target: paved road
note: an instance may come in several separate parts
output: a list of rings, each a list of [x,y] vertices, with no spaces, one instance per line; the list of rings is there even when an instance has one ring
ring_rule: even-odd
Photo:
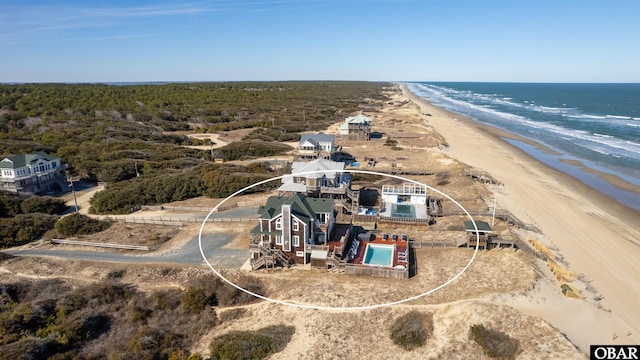
[[[197,236],[187,242],[179,249],[168,251],[160,254],[134,255],[97,251],[74,251],[46,249],[8,250],[2,251],[8,254],[16,256],[51,256],[69,259],[111,262],[138,263],[157,262],[177,263],[191,265],[200,265],[204,263],[198,244],[198,238]],[[248,258],[248,250],[226,249],[221,248],[233,240],[234,235],[223,233],[212,233],[214,234],[203,235],[202,242],[203,250],[209,261],[216,268],[240,268]]]

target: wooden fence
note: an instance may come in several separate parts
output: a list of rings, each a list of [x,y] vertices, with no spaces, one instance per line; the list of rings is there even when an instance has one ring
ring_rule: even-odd
[[[143,224],[167,226],[182,226],[187,223],[202,223],[205,217],[140,217],[122,216],[112,215],[110,216],[101,216],[97,218],[106,221],[119,222],[137,224]],[[235,222],[256,222],[257,218],[245,217],[215,218],[209,217],[208,222],[220,223]]]
[[[542,233],[535,225],[524,222],[518,218],[508,210],[496,210],[495,215],[496,218],[507,222],[509,225],[516,226],[522,229],[538,233]],[[437,213],[431,213],[432,216],[442,217],[447,216],[466,215],[465,211],[459,210],[450,210]],[[478,211],[469,211],[469,215],[473,217],[481,216],[492,217],[493,215],[492,210],[482,210]]]
[[[365,265],[349,264],[345,264],[345,272],[350,275],[382,277],[386,278],[405,279],[409,278],[409,269],[400,269],[380,267],[374,267]]]
[[[102,243],[83,241],[72,240],[62,239],[52,239],[51,242],[55,244],[63,244],[81,246],[101,247],[106,248],[111,248],[131,250],[149,251],[149,246],[144,246],[130,245],[110,243]]]
[[[454,247],[458,247],[467,243],[467,239],[457,240],[452,240],[424,240],[420,241],[412,240],[409,241],[409,246],[413,248],[437,248]]]
[[[189,206],[167,205],[163,205],[151,206],[145,205],[140,208],[146,210],[168,210],[190,212],[203,212],[207,213],[214,209],[216,205],[212,206]],[[241,207],[257,206],[262,205],[262,202],[256,200],[254,201],[239,201],[230,203],[226,203],[221,206],[217,209],[218,212],[223,211],[229,210]]]

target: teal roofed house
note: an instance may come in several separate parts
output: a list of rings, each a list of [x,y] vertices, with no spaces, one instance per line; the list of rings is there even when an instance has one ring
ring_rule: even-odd
[[[369,140],[371,129],[372,120],[368,117],[363,114],[358,115],[346,118],[343,124],[340,125],[339,129],[339,133],[341,137],[346,137],[350,139],[357,140]]]
[[[266,204],[259,209],[259,224],[250,232],[251,238],[251,264],[253,269],[271,265],[272,266],[277,262],[286,266],[296,263],[303,264],[307,262],[307,245],[326,245],[335,222],[334,200],[326,198],[311,198],[301,194],[296,194],[289,197],[273,196],[269,197]]]
[[[48,154],[41,151],[35,153],[31,153],[6,157],[0,161],[0,190],[24,193],[36,193],[56,191],[61,191],[66,192],[69,188],[63,173],[67,166],[62,164],[60,158]]]

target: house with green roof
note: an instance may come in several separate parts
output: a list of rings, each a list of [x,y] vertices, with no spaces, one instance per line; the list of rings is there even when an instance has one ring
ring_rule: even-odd
[[[24,193],[37,193],[57,190],[62,191],[67,191],[68,187],[63,172],[66,168],[66,165],[62,164],[60,158],[53,156],[41,151],[35,153],[31,153],[6,157],[0,161],[0,190]]]
[[[287,267],[293,263],[307,264],[307,254],[312,245],[326,245],[335,223],[334,200],[329,198],[313,198],[297,193],[289,197],[279,196],[270,196],[265,205],[260,207],[258,223],[254,229],[250,231],[251,264],[254,269],[279,263]]]
[[[372,120],[368,117],[364,115],[360,114],[352,117],[347,117],[343,123],[339,127],[339,136],[355,140],[369,140],[370,137]]]

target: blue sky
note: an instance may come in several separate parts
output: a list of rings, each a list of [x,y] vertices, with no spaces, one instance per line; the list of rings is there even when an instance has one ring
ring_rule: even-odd
[[[88,82],[155,81],[300,80],[372,80],[576,82],[640,82],[640,0],[530,0],[523,1],[463,0],[329,0],[97,1],[54,0],[40,1],[0,1],[0,82]]]

